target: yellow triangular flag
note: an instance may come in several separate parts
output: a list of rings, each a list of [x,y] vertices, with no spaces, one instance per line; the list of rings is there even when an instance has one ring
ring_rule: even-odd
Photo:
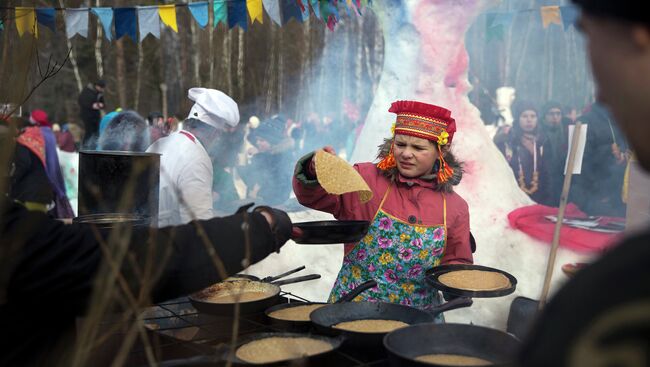
[[[246,0],[247,7],[249,15],[251,19],[251,24],[255,22],[256,20],[259,21],[262,25],[263,21],[263,5],[262,0]]]
[[[174,4],[169,5],[159,5],[159,15],[163,23],[171,28],[178,33],[178,30],[176,16],[176,8]]]
[[[22,7],[15,7],[15,17],[16,25],[18,33],[21,38],[24,33],[29,33],[33,34],[38,39],[38,31],[36,23],[36,16],[34,8]]]
[[[553,23],[558,25],[562,25],[561,17],[560,12],[559,6],[544,6],[540,8],[543,25],[544,28],[546,28]]]

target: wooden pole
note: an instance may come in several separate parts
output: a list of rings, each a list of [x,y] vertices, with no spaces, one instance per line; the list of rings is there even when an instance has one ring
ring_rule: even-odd
[[[539,308],[540,310],[545,305],[548,295],[558,247],[559,243],[561,229],[563,222],[566,206],[568,201],[568,197],[577,148],[582,123],[579,120],[575,125],[571,145],[571,149],[569,154],[568,163],[564,180],[560,201],[557,220],[555,227],[553,239],[545,276],[542,292],[540,297]]]

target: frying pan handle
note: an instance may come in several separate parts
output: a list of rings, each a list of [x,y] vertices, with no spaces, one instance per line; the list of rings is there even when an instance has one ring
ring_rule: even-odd
[[[361,284],[335,302],[336,303],[350,302],[351,301],[357,296],[366,290],[374,287],[377,286],[377,282],[374,280],[370,280]]]
[[[437,306],[430,309],[429,312],[435,315],[448,311],[460,308],[468,307],[473,304],[473,299],[466,297],[459,297],[450,301]]]
[[[278,286],[283,285],[296,283],[311,280],[322,278],[320,274],[311,274],[309,275],[301,276],[273,282],[270,283]]]
[[[272,282],[287,276],[305,269],[304,265],[300,267],[275,276],[271,276],[261,279],[262,282]]]

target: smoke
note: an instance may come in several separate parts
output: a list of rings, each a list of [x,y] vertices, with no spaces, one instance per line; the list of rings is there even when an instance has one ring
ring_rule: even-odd
[[[134,111],[126,111],[118,114],[110,121],[106,129],[100,136],[97,142],[97,150],[116,151],[121,151],[144,152],[150,144],[150,135],[149,128],[145,120],[138,114]]]

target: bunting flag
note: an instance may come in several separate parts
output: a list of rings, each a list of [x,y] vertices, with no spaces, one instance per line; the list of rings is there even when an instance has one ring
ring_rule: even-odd
[[[216,0],[213,4],[214,21],[213,21],[215,29],[216,28],[218,24],[222,22],[227,25],[227,9],[226,4],[224,1]]]
[[[208,24],[209,20],[208,13],[209,12],[208,7],[208,2],[204,1],[205,2],[199,2],[187,4],[190,12],[197,23],[201,28],[205,28]]]
[[[302,22],[303,18],[302,12],[296,0],[279,0],[280,5],[281,9],[281,16],[283,24],[285,24],[290,21],[291,18],[295,18],[297,21]]]
[[[551,24],[563,25],[562,24],[560,13],[559,6],[542,6],[540,9],[543,26],[546,29]]]
[[[137,10],[139,30],[139,37],[140,43],[146,38],[148,34],[152,34],[155,38],[160,39],[160,20],[157,6],[145,6],[141,7],[138,7]]]
[[[560,6],[560,12],[564,29],[566,30],[575,25],[579,17],[579,10],[574,6]]]
[[[66,34],[68,39],[72,38],[77,34],[85,38],[89,37],[88,36],[88,20],[89,8],[66,8],[65,12]]]
[[[105,38],[109,41],[112,41],[112,33],[113,13],[113,9],[108,7],[97,7],[95,8],[91,8],[91,12],[97,16],[102,26],[104,33]]]
[[[321,19],[321,15],[320,11],[319,0],[310,0],[311,7],[312,11],[317,18],[320,19]]]
[[[0,31],[3,31],[4,29],[4,24],[2,20],[0,18]]]
[[[29,33],[33,35],[38,39],[38,31],[36,23],[36,17],[35,13],[34,8],[20,7],[15,7],[15,18],[18,34],[22,37],[24,33]]]
[[[36,11],[37,22],[42,25],[52,30],[52,32],[56,32],[55,15],[55,8],[37,8]]]
[[[115,23],[115,27],[116,39],[120,40],[119,39],[126,35],[128,35],[133,41],[137,41],[137,32],[136,25],[137,21],[136,10],[135,8],[114,8]]]
[[[247,16],[246,6],[246,2],[242,1],[227,1],[228,21],[228,25],[230,29],[238,25],[242,30],[247,30],[248,21]]]
[[[297,0],[299,5],[299,9],[301,10],[302,20],[302,22],[304,22],[308,20],[310,16],[309,6],[307,2],[308,0]]]
[[[263,5],[262,0],[246,0],[246,4],[248,11],[248,13],[251,19],[251,25],[256,21],[263,25]]]
[[[281,11],[280,8],[279,1],[281,0],[263,0],[263,4],[264,8],[271,19],[272,20],[278,25],[282,25]]]
[[[176,16],[176,7],[173,3],[169,5],[162,5],[158,6],[160,18],[164,24],[171,28],[174,32],[178,33],[178,30]]]

